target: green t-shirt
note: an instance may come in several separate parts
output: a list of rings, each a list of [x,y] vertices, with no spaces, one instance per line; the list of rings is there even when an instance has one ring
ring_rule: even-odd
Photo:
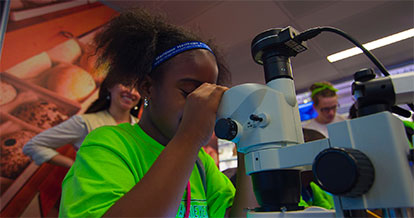
[[[62,194],[59,217],[100,217],[119,199],[141,180],[163,150],[163,146],[149,136],[137,125],[127,123],[116,126],[106,126],[95,129],[85,139],[77,154],[76,160],[63,181],[62,188]],[[227,177],[219,171],[214,161],[202,148],[198,155],[205,168],[205,179],[207,190],[205,189],[196,164],[190,177],[191,191],[191,204],[190,217],[224,217],[227,208],[231,207],[235,193],[235,188]],[[176,217],[183,217],[186,209],[186,193],[185,191]]]

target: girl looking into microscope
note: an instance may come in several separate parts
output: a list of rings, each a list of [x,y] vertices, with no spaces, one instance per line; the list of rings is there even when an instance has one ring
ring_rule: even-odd
[[[213,159],[200,147],[206,144],[212,135],[216,117],[216,112],[223,93],[228,89],[224,85],[229,79],[229,73],[218,51],[211,43],[207,43],[191,32],[167,23],[164,18],[150,15],[141,9],[123,13],[112,20],[96,38],[97,47],[101,55],[101,62],[109,62],[109,74],[117,75],[112,82],[123,81],[132,81],[144,100],[144,108],[142,116],[138,124],[133,125],[129,123],[98,128],[89,134],[78,151],[76,161],[64,179],[60,211],[60,217],[75,217],[125,216],[134,217],[191,217],[202,216],[206,217],[245,216],[244,208],[256,206],[249,177],[245,176],[243,158],[239,158],[239,174],[237,192],[228,178],[218,170]],[[201,162],[200,168],[196,162]]]

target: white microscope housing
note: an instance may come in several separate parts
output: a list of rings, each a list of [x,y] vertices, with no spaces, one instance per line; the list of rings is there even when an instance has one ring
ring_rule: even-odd
[[[284,29],[275,29],[266,31],[258,35],[252,42],[252,51],[255,61],[264,65],[265,71],[266,85],[248,83],[236,86],[225,92],[218,110],[215,130],[217,137],[235,142],[238,151],[245,154],[246,173],[252,177],[254,192],[261,207],[247,213],[251,217],[276,217],[305,216],[296,213],[304,209],[297,206],[300,196],[300,170],[294,169],[295,167],[313,164],[313,173],[320,186],[334,195],[335,211],[316,212],[314,217],[341,217],[350,216],[346,211],[368,209],[386,209],[391,215],[397,213],[403,217],[410,217],[414,203],[414,172],[412,164],[413,159],[402,121],[387,111],[380,111],[388,108],[382,104],[414,103],[414,73],[382,79],[354,83],[355,94],[361,96],[367,95],[372,87],[384,87],[394,95],[394,100],[383,102],[379,96],[374,96],[374,101],[365,96],[360,103],[364,115],[358,118],[328,125],[329,138],[306,143],[304,141],[289,58],[306,49],[305,45],[300,48],[292,40],[297,33],[293,28],[289,27]],[[304,211],[308,215],[314,212]],[[378,109],[371,114],[367,112]]]

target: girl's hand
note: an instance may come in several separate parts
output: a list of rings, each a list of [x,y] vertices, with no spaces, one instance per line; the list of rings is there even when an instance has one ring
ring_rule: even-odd
[[[194,140],[194,144],[200,146],[207,144],[212,134],[214,127],[216,118],[216,114],[223,94],[228,88],[223,86],[212,84],[204,83],[188,95],[184,109],[182,120],[179,127],[176,135],[185,133],[187,140]]]

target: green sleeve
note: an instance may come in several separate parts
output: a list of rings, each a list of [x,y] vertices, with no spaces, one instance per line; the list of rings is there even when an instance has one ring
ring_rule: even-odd
[[[409,121],[405,121],[404,119],[403,123],[406,128],[412,128],[410,129],[414,130],[414,122]],[[410,139],[408,139],[410,148],[413,149],[414,147],[414,143],[412,138]]]
[[[314,182],[310,182],[310,184],[312,191],[313,195],[313,199],[312,206],[317,206],[322,207],[328,209],[334,209],[334,205],[333,196],[322,189],[315,183]]]
[[[310,205],[304,200],[303,199],[301,194],[300,199],[300,201],[298,205],[298,206],[309,207]]]
[[[212,157],[202,150],[200,159],[202,160],[205,166],[206,173],[207,193],[207,200],[209,217],[224,217],[227,209],[232,206],[235,193],[235,189],[233,185],[229,179],[219,170],[214,161]]]
[[[59,217],[100,217],[120,198],[136,184],[136,180],[128,165],[127,157],[125,157],[125,153],[122,149],[123,140],[111,128],[101,127],[91,132],[87,137],[77,154],[76,160],[64,180],[62,186],[62,194]],[[110,145],[117,145],[118,150]]]

